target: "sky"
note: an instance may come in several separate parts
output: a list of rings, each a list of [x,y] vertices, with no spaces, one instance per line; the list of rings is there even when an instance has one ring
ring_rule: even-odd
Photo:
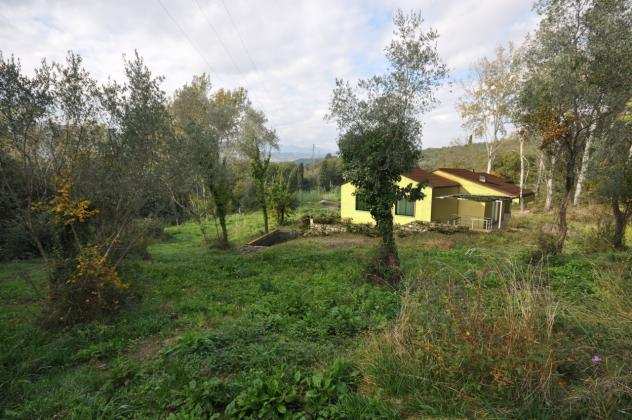
[[[154,74],[164,76],[163,88],[169,95],[197,74],[208,72],[215,88],[245,87],[254,106],[264,111],[279,135],[282,151],[311,150],[313,144],[320,151],[336,151],[337,128],[325,119],[336,77],[352,81],[385,71],[383,51],[393,33],[392,14],[397,9],[421,11],[426,27],[439,31],[438,51],[451,72],[449,78],[436,92],[440,102],[436,108],[420,117],[424,123],[423,147],[440,147],[466,135],[461,126],[456,104],[471,76],[471,67],[479,58],[492,55],[495,48],[510,41],[519,44],[527,33],[535,29],[537,21],[529,0],[176,0],[116,0],[90,1],[68,0],[0,0],[0,50],[5,56],[12,54],[19,58],[25,71],[31,72],[44,57],[49,61],[63,61],[68,50],[82,54],[87,68],[98,81],[123,80],[123,55],[130,56],[137,50]]]

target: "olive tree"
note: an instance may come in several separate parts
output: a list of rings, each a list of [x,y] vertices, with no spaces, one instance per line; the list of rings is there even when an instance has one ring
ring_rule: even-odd
[[[18,192],[5,182],[2,189],[9,192],[19,213],[18,220],[24,223],[48,268],[50,319],[60,324],[92,319],[101,313],[109,313],[120,305],[124,284],[118,276],[117,268],[133,250],[138,250],[143,234],[136,219],[144,215],[159,165],[162,144],[169,135],[169,119],[166,110],[164,93],[159,89],[160,78],[153,77],[139,56],[125,61],[126,79],[123,85],[113,82],[101,88],[84,68],[80,55],[69,53],[65,63],[40,66],[32,77],[23,74],[16,60],[0,60],[0,156],[11,156],[25,185]],[[34,223],[38,216],[45,216],[52,239],[52,249],[45,249]],[[0,180],[8,175],[2,162]]]
[[[212,199],[215,215],[220,222],[221,235],[218,242],[221,247],[227,247],[229,243],[226,221],[232,196],[233,173],[232,168],[233,155],[238,127],[247,101],[245,91],[241,89],[230,91],[221,89],[211,94],[211,81],[207,75],[195,77],[191,83],[185,85],[176,92],[171,108],[175,121],[182,148],[188,151],[182,155],[189,161],[182,164],[183,169],[193,180],[192,184],[200,186],[202,201],[208,193]],[[199,208],[199,200],[195,199],[190,204],[192,209]]]
[[[0,179],[4,195],[3,199],[15,209],[17,223],[22,224],[43,259],[48,262],[48,254],[38,232],[35,204],[50,198],[51,189],[50,180],[55,174],[45,158],[43,153],[45,146],[42,132],[53,106],[52,80],[53,76],[51,67],[43,62],[32,77],[24,75],[19,60],[13,57],[4,57],[0,52],[0,148],[6,157],[0,161]],[[21,175],[21,185],[10,182],[13,173]],[[11,166],[16,166],[13,172]]]
[[[526,78],[523,82],[518,101],[520,124],[535,132],[541,140],[540,147],[556,160],[550,159],[553,170],[561,174],[563,181],[563,194],[558,204],[556,248],[558,252],[563,248],[568,230],[566,214],[581,175],[586,150],[592,137],[605,135],[612,125],[608,122],[621,112],[630,96],[632,83],[630,65],[631,50],[630,25],[630,4],[628,0],[540,0],[535,7],[542,16],[539,27],[533,38],[528,41],[524,61]]]
[[[271,152],[272,149],[278,149],[278,139],[275,131],[266,127],[267,119],[264,113],[248,106],[242,124],[242,131],[238,145],[238,149],[243,156],[248,160],[250,167],[252,180],[255,187],[257,199],[262,212],[265,232],[269,232],[268,201],[268,186],[270,179],[269,175]]]
[[[402,174],[413,168],[420,158],[422,125],[418,116],[432,107],[437,102],[433,91],[446,74],[446,68],[439,58],[436,45],[438,33],[431,29],[426,31],[422,28],[423,20],[419,11],[406,14],[399,10],[394,15],[394,37],[384,51],[389,65],[387,73],[358,81],[355,86],[342,80],[337,80],[331,101],[329,118],[334,119],[340,131],[338,143],[343,166],[343,176],[357,188],[356,196],[361,196],[376,222],[382,241],[376,263],[376,273],[383,279],[392,283],[399,281],[399,260],[393,233],[393,218],[392,209],[397,200],[404,198],[415,200],[422,198],[422,186],[408,185],[402,188],[398,185]]]
[[[596,159],[599,164],[598,169],[594,170],[594,177],[597,181],[597,190],[599,194],[610,206],[614,222],[614,229],[612,233],[611,241],[614,248],[619,249],[625,248],[625,231],[632,217],[632,99],[628,106],[628,110],[617,117],[604,135],[598,138],[598,146],[596,154]]]

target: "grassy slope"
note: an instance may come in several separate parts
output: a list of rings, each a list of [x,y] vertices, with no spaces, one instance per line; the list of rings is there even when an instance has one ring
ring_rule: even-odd
[[[400,239],[401,256],[408,279],[403,292],[364,283],[360,274],[373,246],[373,240],[353,235],[295,240],[255,254],[201,249],[197,228],[192,224],[167,229],[173,239],[150,247],[151,261],[131,261],[124,274],[140,298],[111,322],[89,324],[58,332],[45,331],[36,324],[44,298],[44,276],[37,261],[0,265],[0,415],[22,417],[77,416],[151,416],[189,413],[195,415],[223,409],[238,394],[243,404],[260,407],[263,400],[276,404],[295,388],[309,389],[325,402],[313,402],[316,411],[337,401],[339,412],[320,411],[324,415],[426,414],[489,415],[616,414],[607,410],[628,407],[616,383],[629,383],[632,330],[632,317],[624,302],[629,296],[594,274],[629,266],[629,255],[608,253],[582,255],[578,240],[573,239],[567,256],[545,267],[547,286],[559,308],[556,326],[555,357],[566,358],[563,367],[571,373],[553,373],[565,396],[550,401],[569,401],[567,405],[530,408],[529,401],[513,402],[515,384],[487,382],[487,376],[462,371],[465,361],[492,370],[508,357],[482,352],[490,360],[474,360],[451,329],[454,318],[422,318],[407,327],[413,334],[402,334],[401,298],[406,303],[402,315],[417,302],[416,314],[445,313],[443,291],[453,290],[466,296],[482,291],[487,303],[499,302],[511,277],[503,267],[513,267],[513,274],[523,272],[522,256],[534,247],[533,225],[543,217],[536,215],[518,222],[512,231],[494,235],[462,234],[450,236],[431,234]],[[331,372],[335,359],[350,360],[360,371],[360,378],[339,380],[352,390],[344,401],[335,400],[339,388],[323,389],[318,372]],[[230,218],[231,237],[238,244],[256,235],[260,222],[258,213]],[[602,371],[591,372],[590,355],[601,354],[608,362]],[[435,350],[418,351],[433,328]],[[514,364],[525,363],[524,357],[538,357],[538,353],[515,354]],[[615,389],[614,397],[585,397],[590,392],[608,394],[608,389]],[[503,365],[509,378],[521,375],[514,367]],[[20,272],[31,272],[32,286],[20,279]],[[312,378],[291,388],[297,374]],[[582,406],[603,405],[601,411],[582,411]],[[629,273],[616,280],[630,284]],[[468,299],[459,301],[461,307],[474,304]],[[444,359],[440,368],[428,362]],[[531,402],[542,403],[546,400],[535,396]],[[402,341],[411,343],[396,352]],[[619,381],[592,386],[597,381]],[[418,379],[427,374],[433,381]],[[494,320],[485,318],[480,326]]]

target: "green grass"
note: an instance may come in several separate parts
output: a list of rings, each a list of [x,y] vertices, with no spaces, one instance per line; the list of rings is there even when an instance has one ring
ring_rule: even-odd
[[[572,235],[568,253],[541,267],[529,267],[524,261],[535,246],[535,230],[547,217],[539,215],[514,221],[515,228],[502,233],[444,235],[432,233],[398,239],[406,281],[398,290],[365,283],[362,274],[376,240],[351,234],[293,240],[256,253],[241,253],[239,246],[260,233],[261,215],[231,215],[228,225],[234,248],[227,251],[202,248],[199,228],[192,223],[166,229],[172,239],[150,246],[151,260],[131,260],[120,273],[131,285],[133,300],[114,318],[53,332],[40,326],[39,320],[46,298],[45,275],[38,260],[0,265],[0,417],[17,418],[52,417],[204,417],[208,415],[273,417],[299,412],[310,416],[360,418],[438,415],[506,417],[622,417],[631,412],[632,333],[630,254],[607,252],[588,254],[581,252],[582,237]],[[305,199],[296,216],[319,210],[318,199]],[[552,333],[548,334],[544,320],[551,309],[555,314]],[[590,360],[597,353],[605,362],[595,366]]]
[[[302,207],[315,204],[322,200],[336,202],[340,202],[340,187],[333,187],[330,191],[318,190],[315,189],[297,192],[297,199],[299,203]]]
[[[202,249],[198,227],[192,224],[167,228],[173,239],[150,247],[151,261],[131,261],[121,274],[139,298],[109,322],[86,324],[63,331],[47,331],[37,324],[45,298],[44,275],[37,261],[1,265],[0,346],[0,413],[7,417],[94,416],[156,416],[171,413],[222,411],[238,395],[247,395],[258,379],[288,374],[309,376],[329,369],[358,345],[362,333],[385,326],[398,313],[399,297],[395,291],[364,284],[359,277],[367,252],[366,247],[325,247],[317,240],[302,240],[283,244],[261,252],[242,255],[237,248],[227,251]],[[232,240],[238,245],[257,235],[261,223],[259,214],[231,217],[229,225]],[[29,269],[36,289],[31,290],[16,274]],[[338,404],[334,395],[318,407]],[[263,398],[255,393],[244,405]],[[345,385],[354,388],[349,379]]]

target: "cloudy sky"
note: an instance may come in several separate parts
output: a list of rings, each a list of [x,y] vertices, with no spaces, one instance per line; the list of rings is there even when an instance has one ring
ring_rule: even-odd
[[[17,56],[27,71],[31,71],[42,58],[61,62],[69,49],[78,52],[84,57],[86,66],[98,80],[121,79],[123,72],[122,56],[138,50],[154,73],[165,76],[163,88],[169,93],[198,73],[209,72],[215,87],[246,87],[254,104],[265,111],[272,127],[276,128],[283,148],[288,151],[300,146],[310,150],[313,143],[322,150],[335,151],[337,131],[334,125],[323,120],[336,76],[351,80],[374,74],[384,68],[383,49],[393,33],[391,16],[396,8],[420,9],[428,25],[440,31],[439,52],[451,70],[450,82],[439,90],[440,105],[424,117],[424,148],[446,145],[455,138],[463,136],[455,104],[469,75],[468,69],[477,58],[491,54],[497,45],[510,41],[519,42],[538,23],[529,0],[174,0],[104,0],[100,1],[42,0],[0,0],[0,52]]]

